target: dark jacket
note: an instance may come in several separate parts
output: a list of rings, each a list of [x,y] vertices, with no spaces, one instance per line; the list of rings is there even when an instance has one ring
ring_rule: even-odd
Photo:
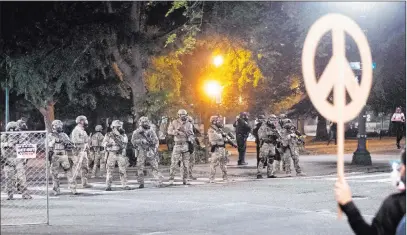
[[[253,135],[255,138],[256,143],[259,143],[259,139],[258,132],[262,124],[262,122],[259,122],[259,124],[258,122],[253,130]]]
[[[386,198],[373,220],[371,225],[365,222],[365,221],[361,215],[360,212],[352,201],[342,206],[341,207],[342,211],[347,215],[349,224],[356,235],[392,235],[396,233],[397,226],[405,214],[406,210],[406,203],[405,190],[404,192],[393,194]]]
[[[247,138],[251,130],[251,129],[247,122],[244,120],[240,118],[232,125],[236,128],[236,135],[241,135]]]

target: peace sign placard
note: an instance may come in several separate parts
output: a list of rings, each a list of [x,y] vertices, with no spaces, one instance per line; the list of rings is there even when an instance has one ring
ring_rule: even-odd
[[[306,39],[304,45],[302,57],[302,68],[305,86],[309,97],[313,104],[320,114],[329,120],[337,123],[337,166],[338,180],[344,180],[344,123],[353,120],[360,112],[364,106],[368,98],[372,83],[372,61],[371,54],[367,39],[360,28],[354,21],[347,17],[339,14],[329,14],[322,17],[314,23],[309,31]],[[315,68],[314,63],[316,51],[319,42],[323,35],[329,31],[332,31],[332,40],[333,50],[332,57],[318,81],[315,75]],[[346,57],[345,32],[353,38],[357,45],[360,53],[362,64],[370,66],[364,66],[360,86],[356,79],[351,67]],[[351,102],[346,105],[346,90],[351,98]],[[328,96],[333,91],[333,101],[332,105],[328,100]],[[342,215],[339,210],[339,217]]]
[[[355,22],[349,18],[345,16],[337,14],[328,14],[314,23],[309,32],[305,41],[302,57],[302,68],[306,90],[311,100],[318,112],[330,121],[339,122],[338,110],[343,108],[342,121],[347,122],[352,120],[360,113],[366,102],[371,88],[372,80],[372,66],[367,66],[363,67],[363,72],[360,86],[358,83],[347,59],[345,53],[345,33],[348,33],[355,41],[359,49],[362,64],[371,65],[372,61],[370,49],[366,38],[363,32]],[[333,48],[333,55],[318,82],[315,75],[315,70],[314,61],[317,47],[319,41],[328,30],[332,30]],[[334,94],[333,105],[326,100],[333,89]],[[352,101],[346,105],[346,89]]]

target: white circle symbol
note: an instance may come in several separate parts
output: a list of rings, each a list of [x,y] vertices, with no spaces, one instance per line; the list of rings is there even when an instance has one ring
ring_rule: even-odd
[[[369,95],[372,83],[372,62],[371,53],[367,39],[358,25],[351,19],[345,16],[338,14],[329,14],[322,17],[313,24],[305,40],[302,56],[302,68],[305,86],[309,97],[317,110],[322,115],[328,120],[340,123],[351,121],[358,115],[366,103]],[[316,78],[314,62],[316,50],[319,42],[323,35],[331,29],[332,35],[333,55],[321,76],[318,82]],[[355,76],[346,57],[345,48],[345,32],[353,38],[358,47],[363,67],[362,79],[360,84],[355,80]],[[326,100],[333,89],[334,96],[333,104]],[[346,90],[353,101],[346,105]]]

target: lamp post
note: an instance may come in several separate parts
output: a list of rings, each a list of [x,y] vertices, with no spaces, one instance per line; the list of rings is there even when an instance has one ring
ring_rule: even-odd
[[[367,149],[366,142],[367,142],[366,127],[366,107],[364,107],[360,113],[358,119],[358,136],[357,134],[358,141],[358,145],[356,150],[353,155],[352,160],[352,164],[359,165],[372,165],[371,155]],[[357,76],[358,81],[360,82],[361,76],[360,74],[360,70],[356,70],[359,72]]]

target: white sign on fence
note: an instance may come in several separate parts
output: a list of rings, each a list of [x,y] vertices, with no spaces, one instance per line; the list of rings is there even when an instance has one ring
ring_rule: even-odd
[[[17,144],[16,146],[17,158],[25,158],[23,159],[32,158],[36,158],[37,149],[37,145],[35,144]]]

